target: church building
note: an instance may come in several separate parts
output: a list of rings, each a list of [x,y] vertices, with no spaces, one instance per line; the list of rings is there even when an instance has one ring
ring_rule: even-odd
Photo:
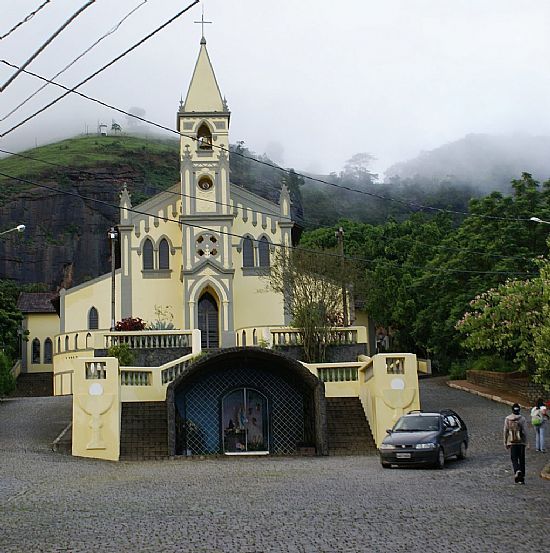
[[[341,363],[316,365],[300,363],[289,351],[300,346],[300,331],[290,327],[284,297],[270,289],[267,278],[277,247],[291,247],[296,225],[291,216],[291,195],[283,184],[277,202],[270,201],[230,182],[229,159],[230,110],[220,91],[203,37],[188,91],[177,112],[176,122],[180,137],[181,181],[135,207],[126,188],[120,194],[120,219],[116,229],[120,250],[120,268],[60,293],[57,319],[49,309],[28,308],[26,324],[30,337],[23,356],[23,372],[46,371],[45,344],[53,373],[54,395],[73,395],[73,455],[111,459],[151,456],[222,454],[294,454],[301,451],[323,455],[329,452],[329,430],[327,420],[331,397],[340,400],[335,405],[337,414],[352,400],[360,436],[349,438],[349,424],[333,438],[333,447],[346,448],[342,441],[346,435],[352,451],[367,436],[373,439],[365,417],[368,413],[376,441],[379,430],[397,410],[418,405],[415,356],[385,357],[375,363],[369,355],[367,328],[359,326],[334,329],[333,340],[344,349]],[[126,345],[136,354],[135,366],[120,366],[116,358],[107,356],[110,347]],[[150,325],[143,331],[114,331],[115,321],[139,317]],[[376,394],[389,386],[390,376],[395,388],[375,410]]]

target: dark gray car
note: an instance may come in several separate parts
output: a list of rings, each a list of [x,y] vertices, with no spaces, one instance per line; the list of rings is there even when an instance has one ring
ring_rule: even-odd
[[[459,459],[465,459],[469,441],[467,428],[464,422],[458,414],[451,410],[444,410],[440,412],[431,412],[413,411],[400,418],[384,439],[379,449],[381,463],[384,468],[388,468],[394,465],[429,465],[438,468],[443,468],[447,458],[455,456]]]

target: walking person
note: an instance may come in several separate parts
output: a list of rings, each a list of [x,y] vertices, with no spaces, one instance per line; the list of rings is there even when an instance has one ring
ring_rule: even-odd
[[[527,443],[527,424],[525,419],[520,413],[520,406],[516,402],[512,407],[512,413],[505,418],[504,427],[504,444],[506,448],[510,450],[511,459],[513,467],[515,484],[525,484],[525,451]]]
[[[549,419],[546,406],[541,398],[539,398],[536,403],[535,407],[532,408],[531,413],[531,423],[535,431],[535,443],[536,451],[545,452],[544,442],[545,440],[545,428],[546,424]]]

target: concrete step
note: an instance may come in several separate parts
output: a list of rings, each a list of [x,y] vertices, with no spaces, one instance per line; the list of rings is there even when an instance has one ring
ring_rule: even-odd
[[[329,455],[375,455],[377,451],[369,424],[365,416],[360,400],[352,397],[344,398],[327,398],[327,420]]]
[[[17,379],[15,392],[13,393],[13,397],[40,397],[53,396],[53,372],[44,372],[42,373],[21,373]]]

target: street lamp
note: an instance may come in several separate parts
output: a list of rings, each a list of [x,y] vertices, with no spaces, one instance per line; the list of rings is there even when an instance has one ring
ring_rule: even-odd
[[[530,221],[532,221],[538,223],[546,224],[550,225],[550,222],[548,221],[543,220],[537,217],[533,217],[535,216],[531,217],[530,216]]]
[[[115,241],[117,240],[118,234],[117,230],[113,227],[111,227],[108,232],[108,236],[111,242],[111,326],[110,328],[111,332],[115,331],[115,265]]]
[[[0,232],[0,236],[14,231],[20,232],[20,233],[24,231],[26,227],[24,224],[20,224],[13,228]]]

